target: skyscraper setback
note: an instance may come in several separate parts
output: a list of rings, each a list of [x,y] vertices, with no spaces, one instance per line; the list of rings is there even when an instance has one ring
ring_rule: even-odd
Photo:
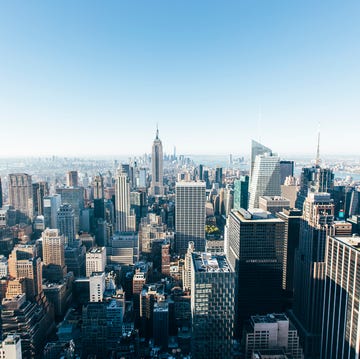
[[[152,167],[151,193],[156,196],[156,195],[160,195],[160,196],[164,194],[163,177],[163,154],[162,143],[159,137],[159,133],[158,128],[156,132],[156,137],[153,143],[152,150],[152,157],[151,161]]]

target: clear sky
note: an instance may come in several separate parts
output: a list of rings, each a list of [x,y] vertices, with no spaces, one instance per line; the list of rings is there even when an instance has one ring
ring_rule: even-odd
[[[69,155],[138,154],[150,152],[157,122],[165,151],[172,152],[175,144],[179,154],[249,154],[251,138],[259,140],[279,153],[315,153],[318,122],[321,122],[321,153],[326,154],[360,154],[360,1],[274,0],[242,0],[230,1],[193,0],[63,1],[0,0],[0,134],[1,156],[20,155]]]

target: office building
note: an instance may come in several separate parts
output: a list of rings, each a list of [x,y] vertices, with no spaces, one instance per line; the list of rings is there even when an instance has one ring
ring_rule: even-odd
[[[259,196],[281,196],[280,179],[280,161],[279,157],[270,153],[265,153],[265,154],[256,156],[253,169],[252,171],[250,187],[249,209],[259,208]]]
[[[43,202],[44,220],[45,228],[57,228],[57,212],[61,205],[61,195],[57,194],[53,195],[44,197]]]
[[[294,299],[293,310],[289,312],[290,318],[298,330],[304,352],[306,358],[319,358],[320,350],[320,339],[321,333],[324,296],[325,266],[325,251],[327,235],[333,225],[334,219],[334,206],[329,193],[310,193],[304,203],[302,219],[300,225],[299,248],[295,251],[294,294]]]
[[[74,170],[72,171],[68,171],[66,177],[66,186],[69,187],[78,187],[79,185],[78,171]]]
[[[104,189],[104,180],[102,175],[100,174],[95,176],[93,182],[92,186],[93,192],[93,198],[94,200],[98,199],[102,199],[103,200],[105,196]]]
[[[0,255],[0,278],[6,278],[8,274],[8,262],[7,258],[3,255]]]
[[[61,280],[65,275],[67,270],[65,264],[65,241],[64,236],[60,235],[58,229],[46,229],[42,235],[42,240],[43,262],[44,266],[43,271],[43,276],[51,282]]]
[[[66,204],[64,203],[70,204],[74,211],[75,218],[75,229],[76,233],[78,233],[80,229],[80,218],[81,212],[84,208],[84,188],[80,187],[65,187],[61,188],[57,188],[56,190],[57,194],[61,194],[61,204]]]
[[[32,180],[30,175],[23,173],[18,173],[14,174],[9,174],[9,204],[14,207],[17,212],[17,223],[23,222],[26,223],[32,218]]]
[[[2,185],[1,176],[0,178],[0,210],[3,206],[3,196]]]
[[[282,310],[282,283],[285,249],[285,225],[284,221],[260,210],[248,211],[241,209],[238,211],[232,211],[228,218],[226,230],[225,251],[232,269],[236,271],[237,277],[237,298],[239,326],[254,313],[263,314],[274,312],[278,312]]]
[[[128,231],[129,226],[130,206],[130,186],[128,177],[126,173],[118,171],[116,178],[115,189],[115,203],[116,225],[116,230],[120,232],[124,232]]]
[[[153,314],[153,326],[154,346],[160,347],[164,351],[168,348],[169,336],[169,303],[166,301],[159,301],[156,303],[154,303]]]
[[[241,208],[248,209],[249,191],[249,176],[245,175],[246,176],[241,176],[240,179],[234,181],[234,208],[235,210],[239,210]]]
[[[32,201],[33,205],[33,216],[43,215],[44,213],[44,208],[43,203],[44,197],[45,197],[49,195],[49,187],[47,182],[41,181],[43,182],[37,182],[32,184],[32,193],[33,197]]]
[[[205,211],[206,193],[205,182],[177,182],[175,189],[175,216],[176,236],[175,243],[176,251],[180,254],[185,254],[190,241],[194,242],[195,250],[204,251],[205,247],[205,223],[206,215]]]
[[[105,288],[105,272],[92,272],[92,273],[89,277],[90,298],[90,302],[101,302],[103,299]]]
[[[283,277],[282,282],[282,286],[285,291],[286,297],[291,301],[293,296],[294,288],[294,272],[295,252],[299,246],[300,228],[300,224],[302,216],[302,211],[297,209],[285,209],[275,215],[285,222],[285,233],[284,254]]]
[[[57,227],[59,230],[59,234],[63,236],[64,236],[66,246],[67,245],[71,245],[74,241],[76,237],[75,226],[75,212],[70,204],[64,203],[66,204],[61,205],[58,211],[57,216]]]
[[[192,350],[192,354],[193,358],[233,358],[233,344],[235,325],[235,272],[229,265],[225,256],[216,256],[209,253],[196,253],[192,253],[191,286],[191,292]]]
[[[164,194],[163,177],[163,152],[162,143],[159,137],[159,133],[158,128],[156,132],[156,137],[153,143],[152,150],[152,156],[151,160],[152,168],[151,193],[155,196],[161,196]]]
[[[281,186],[281,196],[289,200],[290,202],[290,208],[296,208],[296,203],[298,194],[298,190],[297,181],[295,177],[287,177],[285,181]],[[299,208],[302,209],[302,208],[303,207]]]
[[[360,236],[329,236],[327,240],[326,253],[325,257],[326,263],[326,269],[324,301],[322,330],[321,341],[321,359],[345,358],[354,359],[359,357],[360,353],[359,339],[360,337],[360,326],[359,317],[360,307],[359,303],[360,289]]]
[[[0,350],[0,358],[3,359],[22,359],[21,340],[20,336],[16,334],[8,334],[4,340],[3,339],[2,344]]]
[[[250,180],[253,175],[254,166],[255,164],[256,156],[265,154],[266,153],[272,154],[272,150],[269,148],[254,140],[252,140],[251,147],[251,159],[250,176]]]
[[[27,301],[25,293],[9,299],[3,299],[2,304],[1,318],[2,322],[2,329],[3,337],[15,333],[21,337],[21,347],[23,358],[37,358],[41,357],[44,346],[49,335],[53,333],[55,329],[55,324],[50,305],[43,293],[36,302]]]
[[[299,343],[299,339],[296,328],[294,326],[289,320],[285,314],[252,315],[244,329],[245,355],[245,359],[252,359],[254,352],[263,353],[264,355],[257,358],[267,358],[266,353],[275,355],[270,358],[279,358],[279,356],[275,356],[277,350],[277,355],[284,355],[283,358],[303,359],[304,357],[302,349]],[[274,352],[266,352],[269,348]]]
[[[294,161],[282,160],[280,162],[280,184],[283,185],[285,181],[286,178],[290,176],[293,177],[294,175]]]
[[[109,244],[106,248],[107,264],[128,265],[132,265],[138,261],[139,257],[139,245],[138,234],[133,232],[115,232],[115,233],[109,242]]]
[[[215,181],[213,182],[218,183],[220,189],[222,187],[223,183],[222,184],[223,180],[223,172],[221,167],[216,167],[215,172]]]
[[[315,165],[311,167],[303,167],[300,177],[300,182],[298,195],[296,203],[296,208],[302,208],[305,200],[309,193],[316,193],[329,192],[333,188],[334,182],[334,175],[333,171],[329,168],[323,168],[318,165]]]
[[[86,254],[86,277],[90,277],[93,272],[103,272],[105,271],[106,261],[106,248],[104,247],[92,247]]]
[[[290,201],[287,199],[280,196],[260,196],[259,199],[259,208],[265,211],[267,211],[273,214],[273,215],[284,210],[290,209]]]

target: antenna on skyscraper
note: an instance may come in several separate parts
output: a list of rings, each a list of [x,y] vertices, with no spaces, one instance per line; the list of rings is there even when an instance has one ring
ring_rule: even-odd
[[[159,136],[158,124],[157,122],[156,127],[156,139],[159,139],[158,134]]]
[[[320,158],[320,121],[318,124],[318,135],[317,150],[315,164],[317,166],[319,166],[321,161]]]
[[[259,106],[258,113],[258,121],[257,125],[258,129],[257,128],[258,132],[258,140],[261,144],[261,130],[262,114],[262,110],[261,106]]]

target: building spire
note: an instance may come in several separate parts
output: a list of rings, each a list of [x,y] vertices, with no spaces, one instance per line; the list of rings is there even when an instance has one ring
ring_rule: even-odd
[[[159,137],[158,134],[159,136],[158,124],[157,122],[156,129],[156,138],[158,141]]]
[[[320,156],[320,122],[318,125],[318,135],[317,150],[315,164],[316,166],[320,166],[320,161],[321,163]]]

